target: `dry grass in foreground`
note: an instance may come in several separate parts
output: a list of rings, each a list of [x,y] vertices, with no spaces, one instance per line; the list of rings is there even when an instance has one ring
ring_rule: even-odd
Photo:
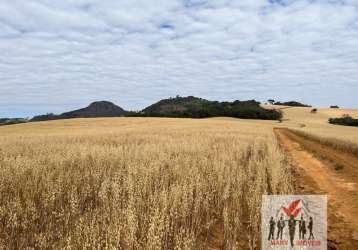
[[[0,248],[7,249],[208,249],[212,241],[210,232],[215,226],[220,225],[219,245],[225,249],[257,249],[259,245],[261,195],[265,193],[279,194],[292,192],[290,170],[283,155],[277,146],[270,128],[257,128],[238,121],[209,119],[205,120],[124,118],[126,119],[96,119],[63,121],[18,125],[0,128]]]
[[[342,140],[337,138],[328,138],[316,135],[302,131],[298,130],[291,130],[291,132],[308,140],[309,140],[320,143],[321,144],[342,152],[352,154],[358,157],[358,144],[346,140]]]

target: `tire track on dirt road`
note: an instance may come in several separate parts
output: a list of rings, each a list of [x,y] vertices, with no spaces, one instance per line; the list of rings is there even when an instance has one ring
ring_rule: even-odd
[[[328,210],[328,229],[329,249],[358,249],[358,191],[357,187],[358,183],[357,177],[358,165],[358,159],[354,156],[350,155],[350,160],[347,162],[347,157],[341,152],[323,145],[317,142],[311,141],[296,134],[287,129],[281,128],[274,131],[280,143],[293,163],[296,182],[297,192],[304,194],[327,194],[329,203]],[[345,170],[341,173],[334,168],[338,165]],[[351,167],[355,165],[355,170]]]

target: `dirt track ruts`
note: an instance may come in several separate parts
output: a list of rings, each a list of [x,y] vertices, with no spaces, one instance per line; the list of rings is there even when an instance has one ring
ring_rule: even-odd
[[[358,181],[358,158],[352,155],[344,153],[314,141],[309,140],[298,135],[287,129],[275,129],[275,133],[280,143],[285,150],[295,166],[297,192],[305,194],[327,194],[329,203],[328,212],[328,236],[330,249],[358,249],[358,191],[357,187]]]

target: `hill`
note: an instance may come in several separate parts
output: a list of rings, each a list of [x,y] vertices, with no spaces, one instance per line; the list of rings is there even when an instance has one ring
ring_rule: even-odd
[[[89,105],[88,107],[68,112],[63,113],[59,115],[49,114],[37,116],[36,116],[30,120],[33,121],[39,121],[54,120],[61,119],[80,118],[84,118],[107,117],[117,117],[125,115],[126,111],[120,107],[116,105],[111,102],[105,101],[97,101],[99,102],[94,102]]]
[[[202,117],[201,111],[202,111],[204,106],[209,105],[210,101],[204,99],[191,96],[186,97],[180,97],[165,99],[159,101],[153,104],[142,110],[141,114],[143,114],[146,116],[158,116],[179,117],[177,116],[184,117],[191,117],[195,116],[198,117]]]
[[[95,102],[91,103],[88,107],[69,112],[64,113],[60,115],[62,119],[73,118],[83,118],[104,117],[115,117],[122,116],[125,114],[125,110],[118,106],[110,102],[106,101],[98,101],[100,102]]]
[[[146,108],[136,115],[134,116],[159,117],[174,117],[178,118],[182,117],[187,118],[200,118],[217,117],[221,116],[249,119],[277,120],[281,118],[281,112],[274,110],[269,110],[260,106],[260,103],[253,100],[245,101],[224,102],[212,101],[192,96],[184,97],[178,97],[174,98],[164,99]]]

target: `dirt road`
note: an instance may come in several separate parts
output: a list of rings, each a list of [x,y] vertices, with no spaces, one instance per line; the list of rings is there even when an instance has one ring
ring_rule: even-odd
[[[295,168],[297,192],[302,194],[327,194],[329,203],[328,212],[328,227],[329,249],[358,249],[358,158],[352,155],[332,149],[317,142],[306,139],[294,133],[287,129],[274,129],[280,143],[287,153]]]

